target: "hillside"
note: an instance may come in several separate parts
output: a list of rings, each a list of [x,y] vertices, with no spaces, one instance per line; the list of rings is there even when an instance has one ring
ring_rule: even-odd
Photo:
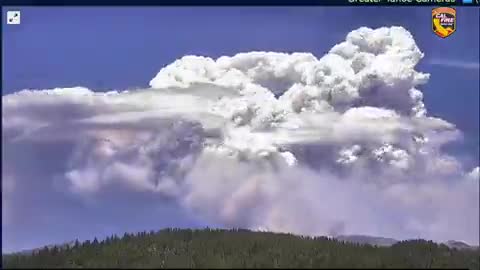
[[[126,234],[122,237],[113,236],[101,241],[87,241],[83,243],[76,242],[58,247],[46,247],[29,254],[21,254],[3,255],[2,262],[4,268],[64,267],[73,268],[124,267],[141,268],[171,268],[175,267],[198,268],[263,268],[270,267],[293,268],[351,267],[416,268],[460,268],[479,269],[479,250],[453,249],[445,245],[423,240],[413,240],[397,242],[388,247],[378,247],[365,244],[352,243],[323,237],[317,238],[300,237],[289,234],[280,234],[265,232],[254,232],[246,230],[194,230],[167,229],[157,232],[143,232],[136,234]]]
[[[391,238],[378,237],[374,237],[361,235],[341,235],[336,237],[337,240],[344,242],[354,243],[361,244],[368,244],[378,246],[390,246],[398,242],[399,241]]]

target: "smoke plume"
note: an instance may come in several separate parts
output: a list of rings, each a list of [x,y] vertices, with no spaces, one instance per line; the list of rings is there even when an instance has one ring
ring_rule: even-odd
[[[2,163],[10,168],[4,205],[10,214],[16,207],[7,201],[15,192],[22,161],[17,155],[30,155],[42,147],[52,160],[55,154],[61,155],[55,177],[42,179],[42,185],[53,185],[63,193],[89,200],[121,192],[124,200],[136,198],[133,194],[158,197],[160,202],[174,202],[197,218],[227,227],[238,227],[312,235],[365,234],[400,238],[420,237],[440,241],[453,239],[479,244],[479,189],[478,168],[463,168],[461,162],[442,151],[442,146],[461,138],[462,133],[451,123],[428,115],[420,88],[428,81],[430,75],[414,70],[423,55],[409,32],[402,27],[362,28],[349,32],[346,38],[320,59],[309,53],[247,52],[215,59],[199,56],[185,56],[160,70],[150,82],[150,88],[131,91],[96,92],[82,87],[41,90],[26,90],[3,96],[2,119],[4,151]],[[43,171],[38,164],[35,171]]]

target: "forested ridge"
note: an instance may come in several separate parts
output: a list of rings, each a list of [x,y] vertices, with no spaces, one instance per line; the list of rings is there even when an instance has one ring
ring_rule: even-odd
[[[238,229],[230,230],[204,229],[200,230],[178,229],[166,229],[156,232],[142,232],[134,234],[127,233],[120,237],[114,235],[101,241],[95,240],[82,242],[76,241],[70,245],[47,247],[34,251],[30,254],[14,254],[2,256],[2,268],[49,268],[53,267],[70,268],[100,268],[104,267],[139,268],[263,268],[269,267],[288,268],[326,268],[345,267],[366,268],[460,268],[479,269],[479,250],[462,250],[449,248],[445,245],[423,240],[412,240],[399,242],[389,247],[380,247],[342,242],[324,237],[313,238],[266,232],[256,232]]]

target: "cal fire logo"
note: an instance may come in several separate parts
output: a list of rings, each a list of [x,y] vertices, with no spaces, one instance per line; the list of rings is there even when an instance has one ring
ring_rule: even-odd
[[[456,11],[454,8],[446,7],[440,7],[432,10],[432,29],[435,34],[442,38],[446,38],[455,32],[456,28]]]

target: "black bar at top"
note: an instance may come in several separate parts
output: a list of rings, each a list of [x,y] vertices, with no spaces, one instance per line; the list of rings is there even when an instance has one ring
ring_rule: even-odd
[[[463,4],[463,0],[226,0],[222,1],[218,0],[119,0],[30,0],[2,0],[2,6],[113,6],[136,6],[140,5],[157,6],[246,6],[335,6],[380,6],[384,7],[393,6],[399,7],[404,6],[461,6],[480,7],[479,0],[472,0],[473,4]]]

